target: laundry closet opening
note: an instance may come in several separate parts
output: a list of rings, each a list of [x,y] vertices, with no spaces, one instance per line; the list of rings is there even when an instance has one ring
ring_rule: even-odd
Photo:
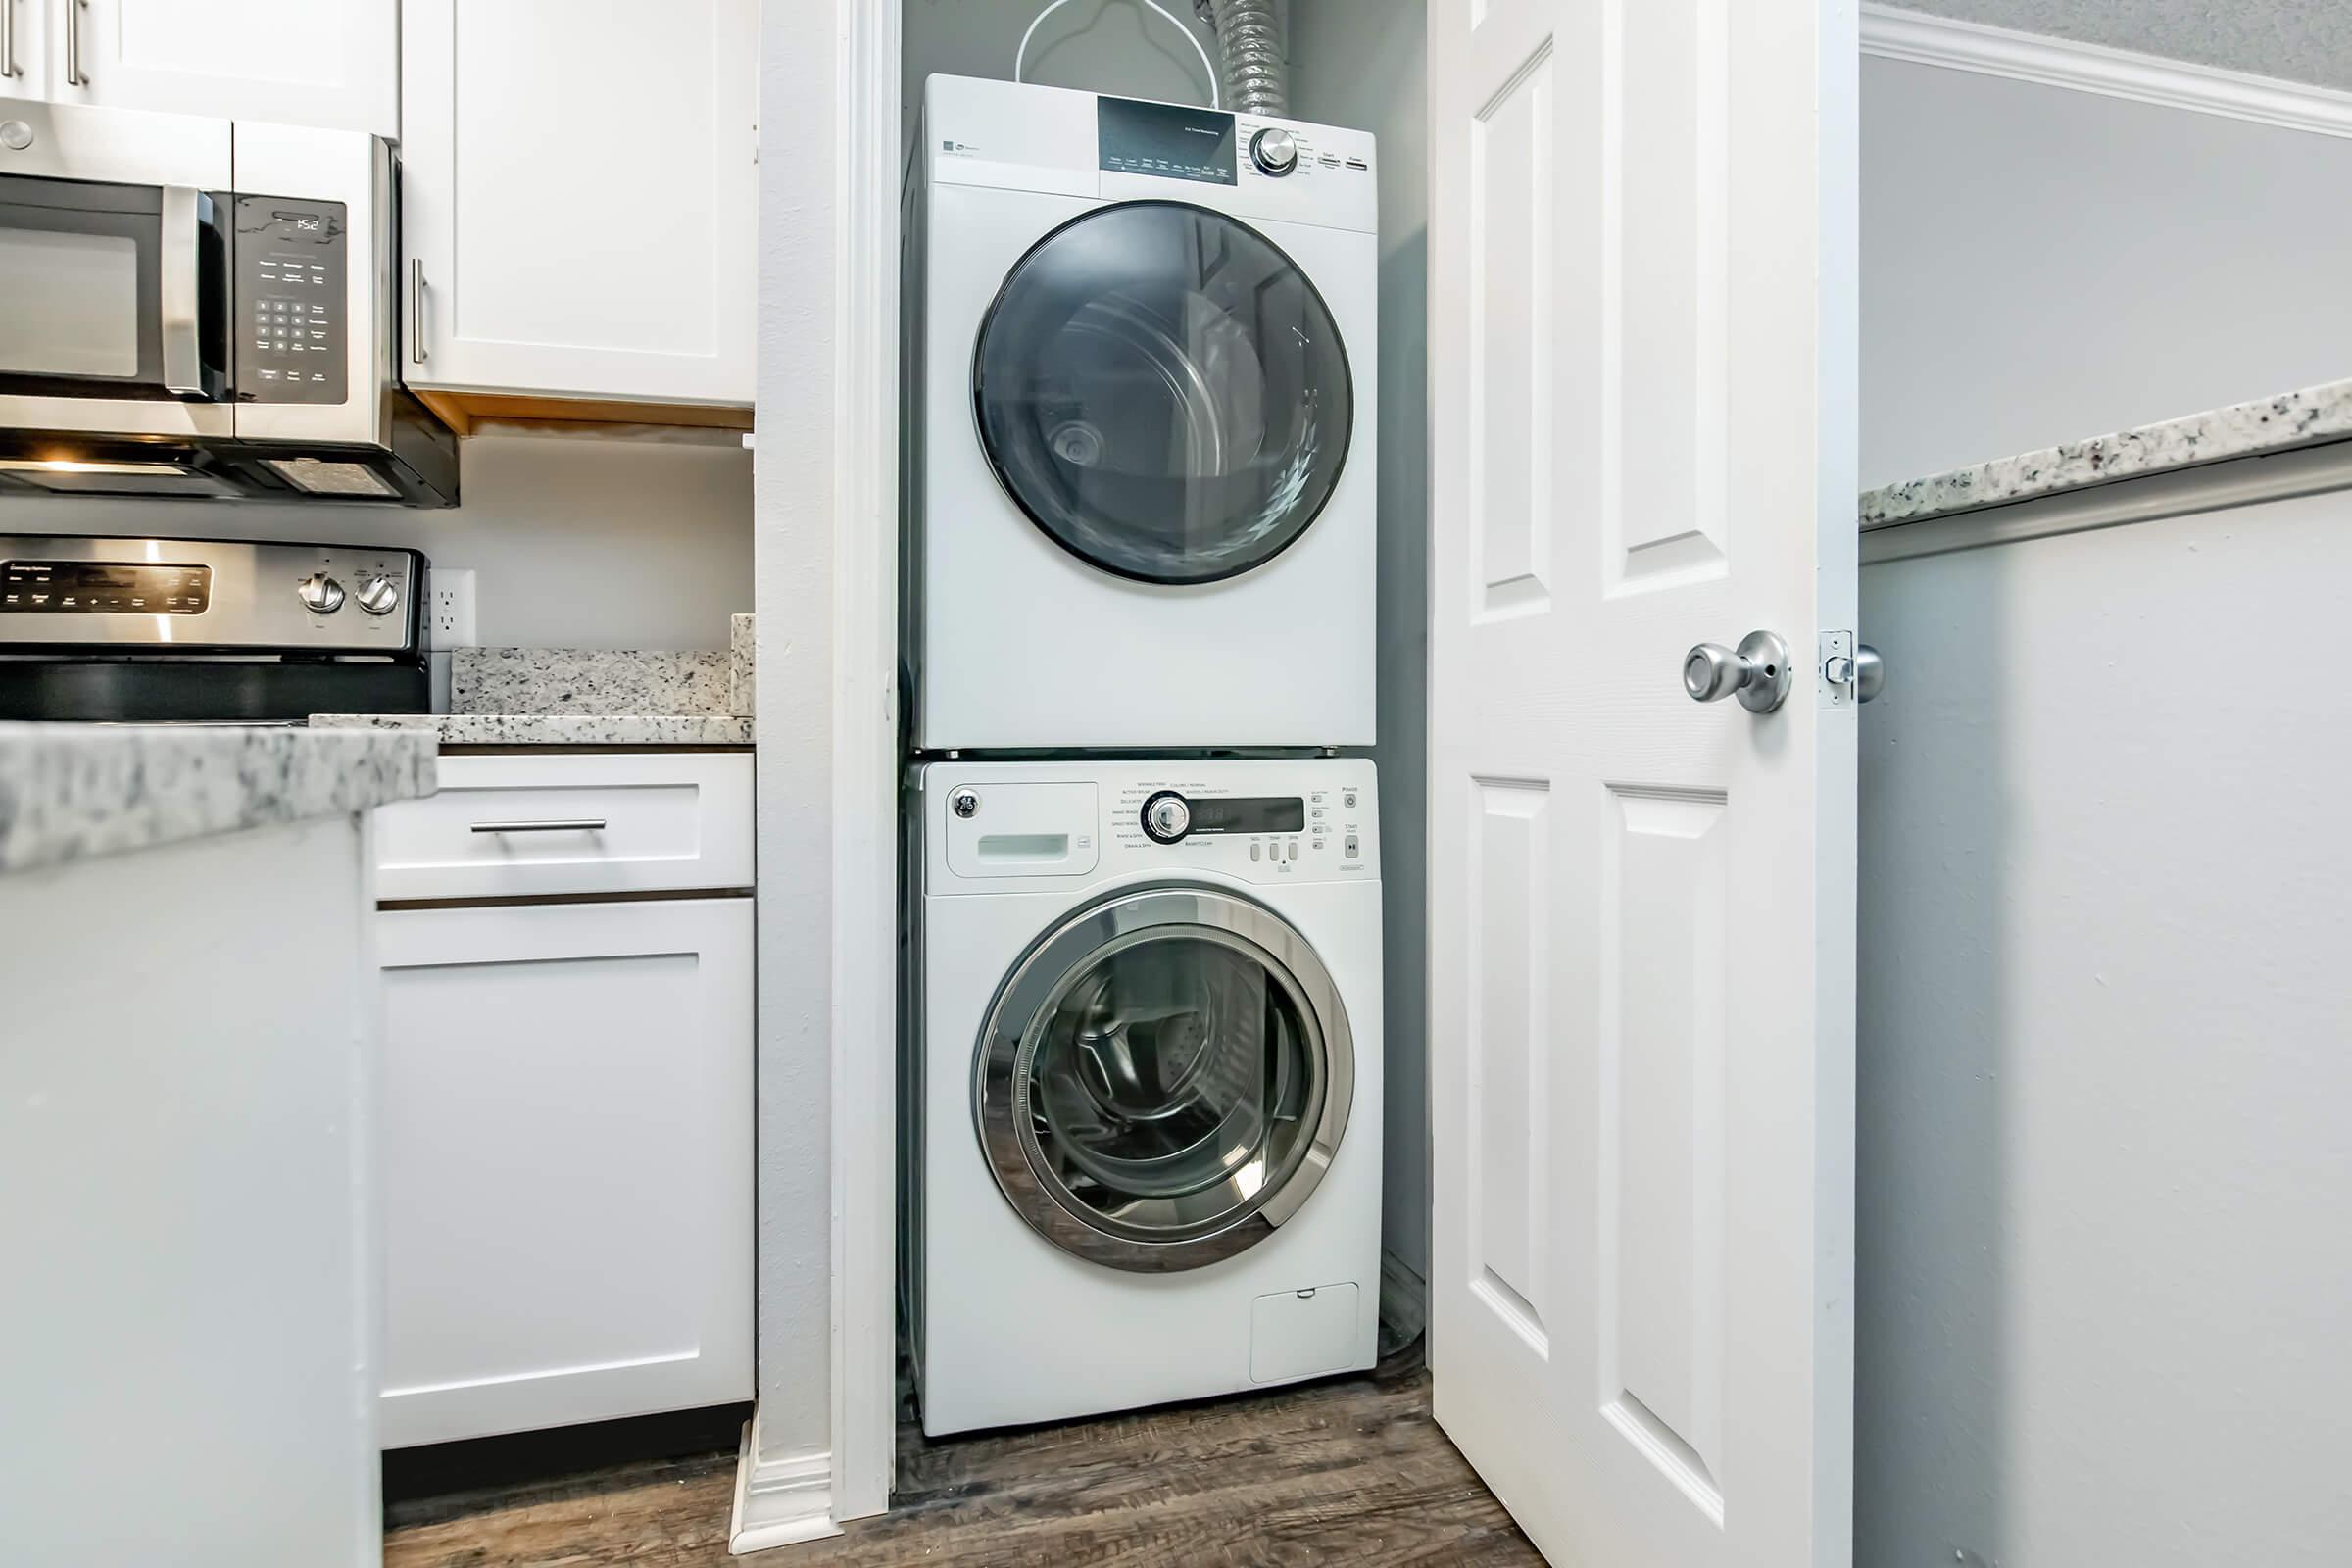
[[[969,139],[977,159],[1022,156],[1001,110],[978,135],[946,128],[917,141],[930,77],[1007,82],[1040,0],[906,0],[901,42],[908,255],[969,269],[968,301],[908,268],[906,286],[925,303],[903,318],[902,366],[928,366],[926,422],[977,428],[986,464],[967,476],[1027,515],[1038,576],[1014,582],[922,532],[939,508],[936,437],[920,437],[902,471],[908,545],[901,598],[909,648],[908,751],[919,758],[988,755],[987,734],[1015,734],[1023,751],[1299,753],[1367,759],[1377,767],[1381,1017],[1378,1080],[1356,1094],[1380,1114],[1348,1135],[1381,1152],[1377,1298],[1384,1346],[1410,1342],[1425,1322],[1429,1241],[1424,876],[1427,514],[1426,17],[1422,0],[1288,0],[1274,8],[1288,69],[1287,119],[1366,133],[1361,145],[1312,147],[1295,190],[1359,196],[1378,224],[1360,281],[1336,264],[1348,216],[1335,208],[1307,226],[1264,211],[1229,221],[1215,211],[1177,200],[1100,208],[1003,241],[1010,267],[971,239],[946,257],[926,234],[920,163],[945,140]],[[1160,107],[1208,104],[1201,58],[1165,19],[1125,0],[1079,0],[1040,20],[1021,63],[1024,80],[1133,102],[1089,112],[1085,142],[1164,166]],[[1075,602],[1062,624],[1011,625],[1005,610],[1026,584],[1064,582],[1074,565],[1145,590],[1119,603],[1120,616],[1169,612],[1193,585],[1269,583],[1209,628],[1165,621],[1166,668],[1150,687],[1103,702],[1075,732],[1048,716],[1099,674],[1109,630]],[[970,843],[968,867],[1005,874],[1094,869],[1083,819],[1074,824],[998,821]],[[1021,690],[946,653],[986,624],[991,637],[1037,644]],[[1208,302],[1149,281],[1138,257],[1208,254],[1229,293]],[[1037,332],[1033,322],[1062,323],[1108,268],[1132,301],[1096,307],[1083,331]],[[1369,512],[1376,543],[1355,564],[1341,562],[1337,506]],[[1135,329],[1145,319],[1187,323],[1189,360]],[[1280,863],[1299,848],[1270,833],[1239,864]],[[1167,5],[1217,61],[1216,37],[1190,3]],[[904,868],[914,898],[924,875],[918,834]],[[1266,682],[1228,648],[1296,677]],[[1334,831],[1328,853],[1356,854],[1358,837]],[[992,795],[976,827],[1017,804]],[[908,1117],[903,1146],[934,1132]],[[906,1188],[906,1210],[920,1224],[919,1192]]]

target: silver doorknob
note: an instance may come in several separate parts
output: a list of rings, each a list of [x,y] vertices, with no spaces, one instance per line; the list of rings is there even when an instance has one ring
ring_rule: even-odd
[[[1764,713],[1777,710],[1787,698],[1792,680],[1787,644],[1776,633],[1760,630],[1749,633],[1734,651],[1712,643],[1697,644],[1687,654],[1682,675],[1687,692],[1695,702],[1712,702],[1736,693],[1741,705],[1753,712]]]

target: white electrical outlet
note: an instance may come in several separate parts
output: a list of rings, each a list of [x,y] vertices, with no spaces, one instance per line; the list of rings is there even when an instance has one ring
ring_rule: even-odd
[[[478,646],[475,607],[475,570],[434,567],[429,570],[430,606],[429,646],[437,650]]]

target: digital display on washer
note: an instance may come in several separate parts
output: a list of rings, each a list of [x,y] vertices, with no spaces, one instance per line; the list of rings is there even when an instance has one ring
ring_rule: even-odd
[[[1305,829],[1305,804],[1302,798],[1221,798],[1189,799],[1191,833],[1296,833]]]
[[[1237,183],[1235,120],[1230,114],[1166,104],[1102,97],[1098,99],[1099,167],[1105,171],[1233,185]]]

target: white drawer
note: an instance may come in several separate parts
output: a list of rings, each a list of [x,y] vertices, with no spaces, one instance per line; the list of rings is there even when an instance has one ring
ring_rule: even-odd
[[[377,897],[383,900],[498,898],[749,887],[754,882],[753,758],[749,753],[612,753],[441,758],[437,795],[384,807],[376,813]]]

